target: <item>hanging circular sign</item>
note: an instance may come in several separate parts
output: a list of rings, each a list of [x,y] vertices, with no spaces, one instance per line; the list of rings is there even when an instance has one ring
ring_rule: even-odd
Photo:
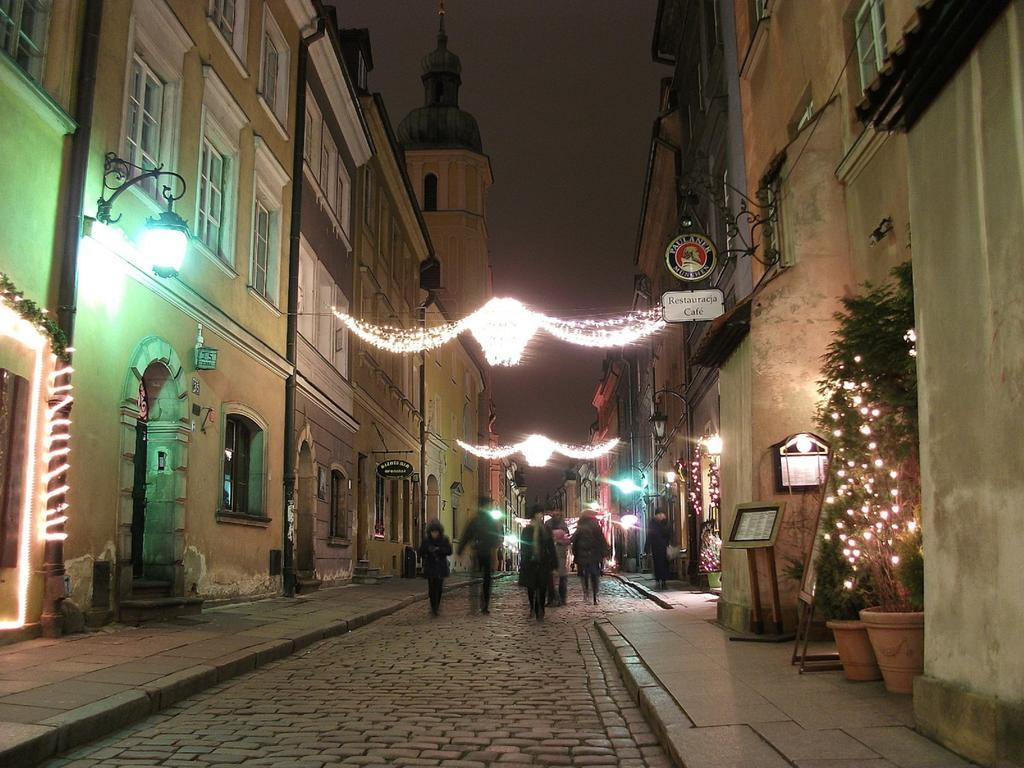
[[[717,258],[715,246],[709,238],[703,235],[694,233],[687,233],[678,236],[670,242],[666,250],[666,263],[671,274],[680,280],[688,282],[696,282],[707,278],[715,269]]]
[[[390,478],[394,479],[410,477],[413,473],[413,465],[405,460],[390,459],[381,462],[377,465],[376,474],[383,478]]]

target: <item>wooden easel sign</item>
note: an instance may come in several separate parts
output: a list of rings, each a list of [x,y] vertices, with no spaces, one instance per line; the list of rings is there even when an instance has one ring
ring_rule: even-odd
[[[774,548],[779,533],[786,503],[766,502],[749,502],[737,505],[732,527],[728,537],[723,543],[724,549],[746,549],[752,601],[752,627],[755,635],[763,635],[765,629],[758,574],[757,551],[765,549],[771,588],[772,619],[776,636],[783,636],[782,616]]]

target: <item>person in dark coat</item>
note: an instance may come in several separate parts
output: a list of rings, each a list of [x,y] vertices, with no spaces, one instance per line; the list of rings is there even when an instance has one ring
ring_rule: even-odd
[[[533,511],[532,522],[522,530],[520,549],[521,556],[520,573],[520,584],[527,588],[531,614],[541,621],[544,617],[546,597],[552,572],[556,570],[558,563],[554,540],[550,531],[543,521],[543,509],[536,506]]]
[[[450,573],[448,558],[452,553],[452,547],[449,538],[445,535],[443,526],[436,518],[427,524],[424,538],[419,548],[419,555],[421,559],[423,572],[428,582],[428,593],[431,611],[434,616],[438,616],[444,580]]]
[[[558,561],[556,574],[558,581],[557,591],[558,605],[565,606],[567,601],[568,569],[568,556],[571,546],[571,538],[569,528],[563,517],[559,515],[552,518],[550,527],[554,539]]]
[[[460,556],[468,545],[473,548],[473,570],[482,575],[482,594],[481,613],[488,614],[492,585],[492,566],[496,551],[501,544],[503,539],[498,520],[500,512],[495,517],[493,504],[490,499],[484,498],[480,500],[480,509],[467,525],[460,540],[457,552]],[[475,590],[470,591],[472,605],[475,605]]]
[[[584,598],[588,599],[592,591],[593,602],[596,606],[598,599],[599,585],[603,562],[609,551],[607,540],[592,512],[584,511],[579,520],[576,532],[572,539],[572,550],[578,573],[583,584]]]
[[[671,542],[671,529],[664,510],[658,509],[650,524],[647,534],[647,546],[652,558],[653,572],[656,582],[657,588],[665,590],[670,573],[669,561],[667,552]]]

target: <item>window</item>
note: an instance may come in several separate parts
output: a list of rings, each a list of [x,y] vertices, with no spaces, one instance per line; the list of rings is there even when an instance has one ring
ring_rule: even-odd
[[[127,127],[126,132],[127,160],[135,165],[149,169],[160,165],[162,124],[164,105],[164,84],[137,53],[133,60],[129,84],[128,97]],[[158,189],[155,179],[148,179],[140,184],[151,196],[158,197]]]
[[[334,538],[347,538],[349,534],[349,526],[347,504],[346,482],[343,474],[337,470],[332,470],[330,481],[330,510],[329,535]]]
[[[230,413],[225,420],[223,472],[223,495],[221,512],[238,515],[263,516],[262,499],[262,472],[264,432],[256,422],[242,414]]]
[[[252,286],[255,291],[262,296],[269,299],[268,288],[269,255],[271,231],[271,214],[261,200],[257,199],[255,205],[254,244]]]
[[[887,51],[885,36],[885,21],[883,0],[865,0],[857,14],[855,24],[855,35],[859,67],[861,88],[865,91],[875,79],[884,61]]]
[[[286,122],[288,101],[287,95],[288,75],[288,47],[284,37],[268,10],[264,19],[260,82],[260,95],[266,105],[282,125]]]
[[[437,188],[438,180],[436,174],[430,173],[424,177],[424,211],[437,211]]]
[[[335,143],[325,125],[323,133],[320,170],[319,180],[329,206],[332,210],[337,211],[338,205],[336,179],[337,175],[338,153]]]
[[[382,539],[386,536],[385,515],[385,479],[376,474],[375,479],[374,518],[374,527],[373,532],[374,538]]]
[[[308,341],[315,346],[315,321],[316,303],[315,299],[316,259],[304,247],[300,246],[298,298],[298,332]]]
[[[401,266],[402,243],[401,238],[401,231],[398,219],[392,218],[390,231],[391,239],[389,256],[390,256],[392,273],[397,280],[400,274]]]
[[[398,480],[391,480],[389,484],[390,486],[390,504],[389,527],[389,536],[391,541],[395,542],[399,541],[399,522],[401,518],[401,499],[399,490],[400,486]]]
[[[261,138],[256,136],[254,195],[251,230],[249,287],[252,293],[266,301],[273,307],[278,306],[281,240],[281,204],[283,188],[289,180],[287,173],[269,150]]]
[[[214,0],[211,15],[211,19],[220,32],[229,40],[233,40],[236,24],[236,4],[235,0]]]
[[[197,234],[200,240],[215,254],[221,255],[221,227],[223,218],[224,190],[224,172],[225,164],[223,156],[213,147],[209,140],[204,138],[202,145],[201,160],[201,170],[199,190],[199,212]]]
[[[371,229],[374,225],[373,218],[375,198],[375,179],[373,169],[368,166],[365,169],[363,191],[363,203],[364,221]]]
[[[751,0],[754,22],[759,22],[769,16],[769,10],[768,8],[770,0]]]
[[[311,92],[307,88],[305,112],[305,127],[304,158],[314,178],[320,182],[320,145],[322,126],[322,119],[320,110]]]
[[[31,77],[38,81],[42,78],[44,50],[49,17],[50,0],[0,0],[0,48],[23,70]]]

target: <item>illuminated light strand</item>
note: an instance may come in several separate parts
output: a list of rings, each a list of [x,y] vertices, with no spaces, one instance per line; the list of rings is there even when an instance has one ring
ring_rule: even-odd
[[[456,441],[461,448],[480,458],[491,460],[501,459],[518,453],[523,455],[529,466],[544,466],[553,454],[557,453],[567,458],[582,460],[595,459],[612,451],[619,443],[618,438],[594,445],[570,445],[554,441],[543,435],[533,434],[517,444],[496,447],[471,445],[461,440]]]
[[[74,399],[71,395],[72,385],[69,378],[73,370],[70,366],[61,366],[49,374],[49,392],[50,404],[47,410],[47,429],[46,442],[49,447],[44,459],[50,468],[41,478],[46,487],[56,479],[59,483],[58,487],[47,490],[44,494],[45,509],[43,527],[43,538],[47,541],[65,541],[68,535],[62,528],[69,518],[65,513],[70,507],[65,498],[70,486],[62,479],[70,470],[70,446],[66,444],[70,439],[71,420],[61,415],[72,405]],[[62,443],[57,448],[53,443]],[[52,465],[59,462],[58,466]]]
[[[666,327],[660,309],[640,310],[612,318],[573,321],[551,317],[531,310],[515,298],[495,298],[462,320],[431,328],[406,329],[393,326],[380,326],[364,322],[332,307],[334,315],[360,339],[378,348],[394,353],[405,354],[436,349],[468,330],[480,345],[490,365],[512,366],[519,363],[528,344],[538,332],[543,331],[565,342],[586,347],[613,347],[629,345]]]

